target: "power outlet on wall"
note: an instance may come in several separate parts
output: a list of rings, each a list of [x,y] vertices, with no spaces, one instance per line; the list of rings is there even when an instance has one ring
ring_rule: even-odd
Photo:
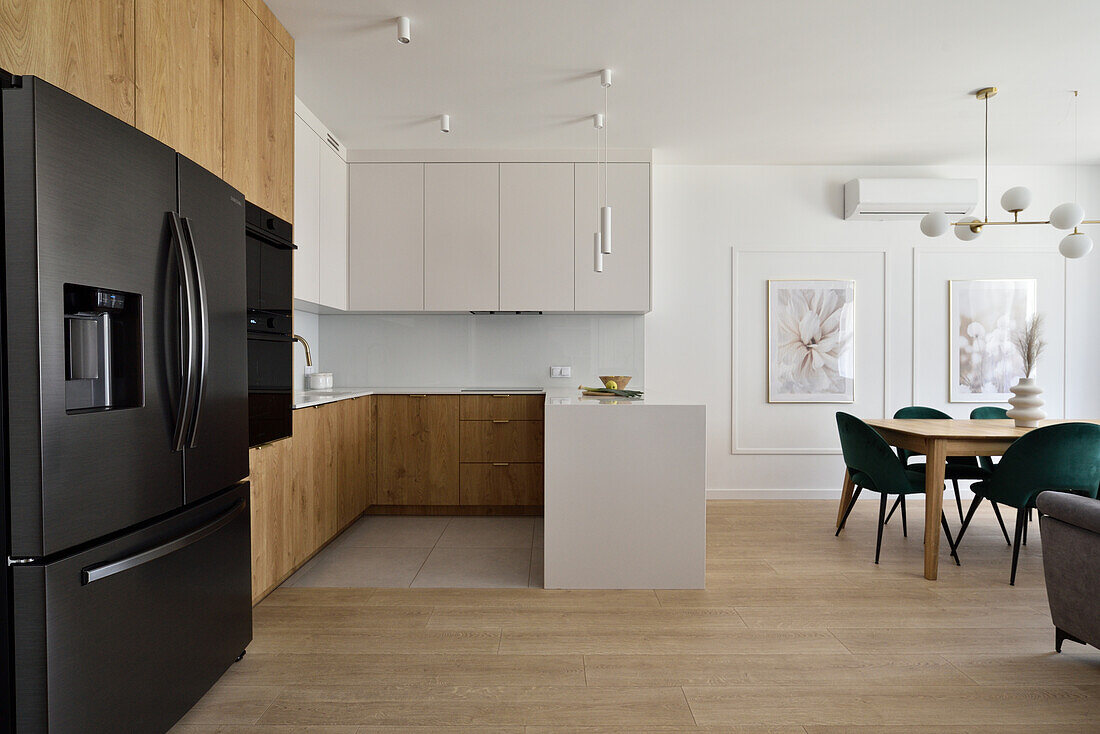
[[[550,366],[550,378],[567,378],[571,377],[571,366]]]

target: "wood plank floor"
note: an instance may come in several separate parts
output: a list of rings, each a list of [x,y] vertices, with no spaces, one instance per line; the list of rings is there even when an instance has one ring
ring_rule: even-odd
[[[1056,655],[1043,580],[1038,526],[1022,554],[1016,588],[1008,585],[1010,555],[990,511],[980,515],[961,548],[961,569],[944,553],[937,582],[922,579],[922,506],[910,503],[910,538],[902,538],[899,517],[886,529],[881,566],[873,565],[876,502],[862,501],[841,538],[833,538],[834,501],[713,501],[708,504],[708,570],[706,591],[550,591],[538,589],[279,589],[255,609],[255,639],[242,662],[236,664],[172,732],[176,734],[402,734],[440,732],[539,734],[545,732],[786,732],[806,734],[1100,732],[1100,650],[1069,643]]]

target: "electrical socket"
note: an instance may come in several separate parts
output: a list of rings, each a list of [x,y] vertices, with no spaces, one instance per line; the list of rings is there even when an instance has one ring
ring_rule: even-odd
[[[550,378],[567,378],[571,377],[571,366],[550,366]]]

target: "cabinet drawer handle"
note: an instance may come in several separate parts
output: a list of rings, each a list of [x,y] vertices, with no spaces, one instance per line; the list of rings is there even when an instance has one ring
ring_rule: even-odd
[[[509,462],[493,462],[492,466],[499,467],[505,467],[509,466]]]
[[[409,397],[418,398],[424,398],[428,396],[425,394],[410,394]]]
[[[509,423],[510,421],[506,419],[495,419],[491,422],[498,424]]]

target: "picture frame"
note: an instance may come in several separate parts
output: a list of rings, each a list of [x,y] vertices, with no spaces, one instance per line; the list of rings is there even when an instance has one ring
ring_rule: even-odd
[[[768,403],[851,403],[855,401],[854,349],[855,337],[855,281],[830,279],[768,279]]]
[[[1037,279],[1015,279],[949,280],[948,400],[953,403],[1005,403],[1011,395],[1010,388],[1023,374],[1022,361],[1012,341],[1013,334],[1037,312]]]

